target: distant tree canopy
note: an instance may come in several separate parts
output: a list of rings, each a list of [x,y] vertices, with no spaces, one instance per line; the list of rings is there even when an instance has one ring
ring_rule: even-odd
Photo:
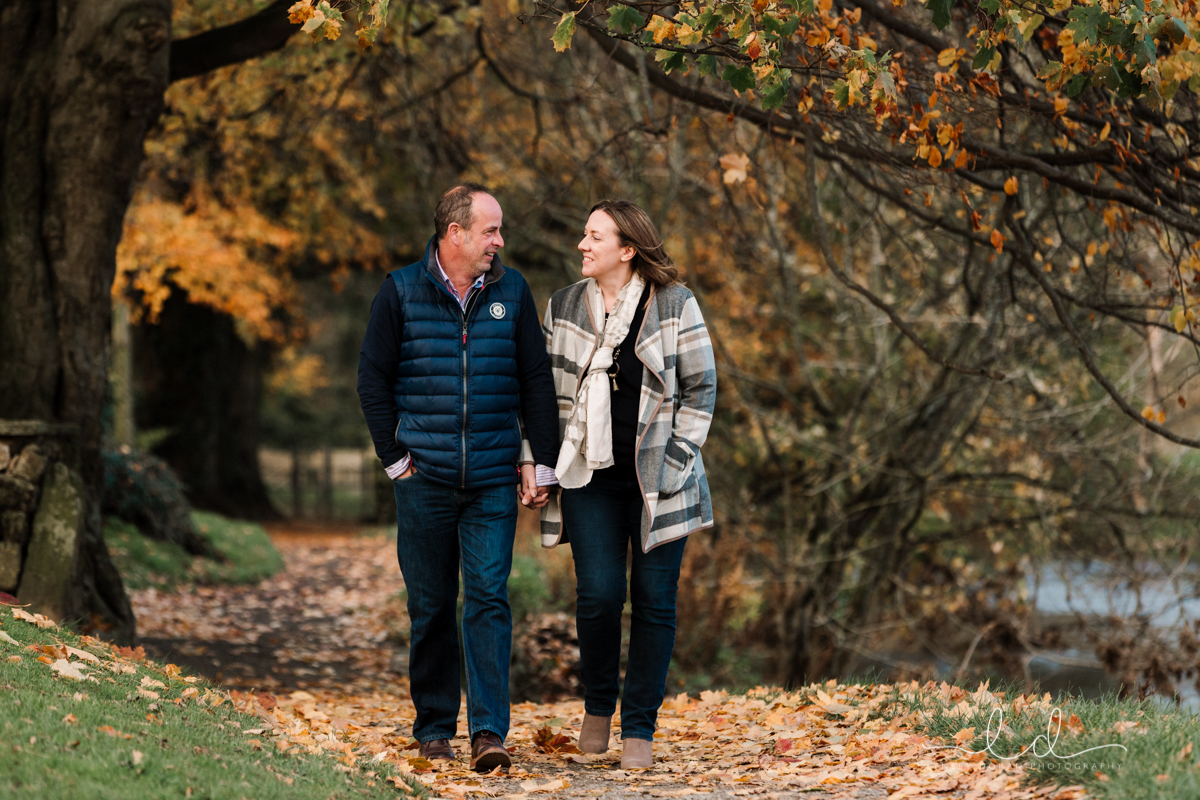
[[[539,14],[557,16],[552,45],[565,52],[581,28],[604,47],[612,59],[678,100],[740,117],[792,143],[804,145],[813,163],[829,164],[837,181],[853,184],[884,203],[877,212],[944,232],[967,247],[990,247],[1027,275],[1053,309],[1054,324],[1069,331],[1084,365],[1124,413],[1159,436],[1196,448],[1200,441],[1165,427],[1166,396],[1145,405],[1127,398],[1100,366],[1075,316],[1081,311],[1171,331],[1197,346],[1196,282],[1200,281],[1200,160],[1196,92],[1200,85],[1200,3],[1189,1],[1063,0],[1049,4],[986,0],[982,3],[933,0],[924,3],[825,0],[587,3],[580,8],[538,0]],[[290,19],[316,38],[339,38],[349,8],[357,10],[359,46],[369,47],[387,27],[388,3],[299,0],[289,7]],[[899,329],[931,357],[957,370],[1001,380],[1001,373],[983,365],[947,361],[898,310],[837,267],[837,231],[828,231],[817,213],[815,231],[828,265],[854,291],[886,312]],[[815,210],[822,204],[815,167],[806,193]],[[653,64],[618,46],[624,41],[652,54]],[[729,152],[725,164],[736,177],[744,155]]]

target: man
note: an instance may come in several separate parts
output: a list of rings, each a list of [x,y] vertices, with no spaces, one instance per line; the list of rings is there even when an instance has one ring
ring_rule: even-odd
[[[464,596],[462,621],[472,770],[487,771],[512,764],[503,743],[509,726],[508,682],[512,624],[506,589],[517,517],[517,482],[522,502],[537,507],[547,501],[549,491],[536,483],[554,483],[552,467],[557,458],[558,412],[549,361],[534,300],[523,277],[502,265],[496,253],[503,246],[501,206],[483,186],[466,182],[447,191],[435,211],[435,232],[421,261],[389,273],[374,301],[360,356],[358,392],[377,453],[394,483],[398,525],[397,552],[406,587],[411,625],[410,690],[417,714],[413,732],[424,758],[451,759],[460,699],[460,670],[456,615],[460,561]],[[522,457],[521,419],[535,464]]]

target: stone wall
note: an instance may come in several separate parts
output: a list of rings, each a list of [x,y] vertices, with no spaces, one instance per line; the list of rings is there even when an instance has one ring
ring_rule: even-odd
[[[74,426],[27,420],[0,420],[0,591],[16,595],[20,601],[31,604],[41,613],[60,620],[65,609],[65,595],[73,581],[83,520],[83,489],[81,480],[69,465],[73,452]]]

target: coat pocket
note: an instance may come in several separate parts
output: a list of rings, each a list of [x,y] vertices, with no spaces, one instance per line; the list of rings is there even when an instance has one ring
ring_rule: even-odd
[[[674,494],[684,488],[690,482],[695,483],[694,469],[695,454],[687,443],[679,439],[672,437],[664,449],[664,457],[659,490],[660,495]]]

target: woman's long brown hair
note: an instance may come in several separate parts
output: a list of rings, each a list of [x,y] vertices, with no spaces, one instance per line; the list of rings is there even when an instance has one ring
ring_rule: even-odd
[[[678,271],[672,259],[667,255],[661,238],[655,226],[643,209],[634,203],[623,200],[603,200],[592,207],[590,213],[601,211],[610,217],[616,225],[622,246],[632,246],[636,252],[632,265],[633,270],[657,289],[678,282]]]

